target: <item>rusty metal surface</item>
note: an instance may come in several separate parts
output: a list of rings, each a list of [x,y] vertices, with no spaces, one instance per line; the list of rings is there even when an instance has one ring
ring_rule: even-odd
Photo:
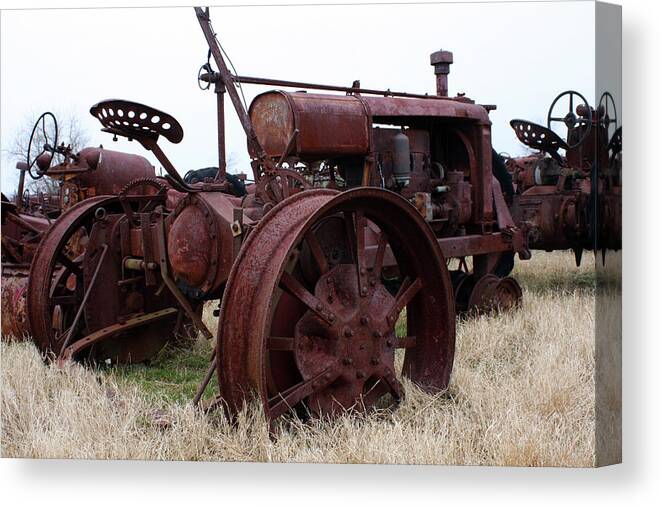
[[[44,352],[53,351],[58,353],[66,328],[62,325],[57,332],[59,322],[64,322],[60,316],[67,310],[65,306],[74,306],[76,289],[81,290],[76,283],[76,274],[81,272],[80,259],[70,253],[70,243],[73,237],[83,231],[87,234],[90,230],[94,212],[99,207],[118,201],[114,198],[96,197],[82,202],[66,211],[45,234],[35,254],[29,273],[27,305],[29,328],[34,341]],[[51,287],[56,276],[55,284],[63,294],[55,294]],[[68,300],[60,302],[51,298],[68,296]],[[53,324],[57,314],[58,323]]]
[[[387,392],[398,400],[403,394],[393,366],[393,348],[407,346],[404,372],[425,389],[436,390],[446,387],[450,375],[454,346],[454,307],[449,276],[435,238],[416,210],[396,194],[376,189],[357,189],[339,194],[328,190],[313,190],[302,192],[279,204],[263,218],[247,239],[231,272],[221,309],[218,343],[218,375],[223,397],[234,412],[256,391],[260,397],[269,417],[274,419],[305,400],[314,412],[333,414],[344,408],[370,407]],[[336,215],[348,226],[337,256],[320,245],[323,236],[315,236],[315,229]],[[393,295],[384,286],[379,275],[387,242],[394,250],[402,279],[399,291]],[[382,232],[374,265],[368,265],[365,253],[366,227],[375,227]],[[408,305],[410,340],[398,339],[393,332],[397,316]],[[306,250],[316,263],[310,280],[298,269],[298,251],[303,258]]]
[[[454,99],[442,100],[433,100],[418,98],[380,97],[373,97],[367,96],[362,98],[367,105],[371,114],[375,121],[386,120],[396,117],[426,117],[463,119],[470,120],[480,123],[490,124],[487,110],[484,106]]]
[[[573,249],[579,264],[583,249],[600,250],[621,248],[621,128],[617,124],[617,115],[609,92],[603,95],[598,108],[593,109],[579,92],[570,90],[557,96],[548,110],[548,125],[561,124],[567,141],[553,134],[560,142],[551,147],[546,141],[537,146],[543,153],[514,158],[506,161],[516,189],[511,208],[516,224],[525,224],[531,248],[547,250]],[[569,99],[569,111],[559,113],[559,100],[566,95]],[[528,122],[513,121],[512,125],[519,137],[518,127]],[[540,132],[550,133],[546,127],[534,126]],[[564,149],[564,155],[557,150]]]
[[[148,160],[141,156],[98,148],[86,148],[80,152],[80,158],[89,161],[96,162],[96,164],[89,164],[89,170],[78,175],[78,186],[92,188],[95,195],[117,195],[130,182],[138,178],[156,178],[155,170]]]
[[[355,96],[326,95],[306,93],[292,93],[281,91],[270,91],[257,96],[250,105],[249,112],[257,137],[270,157],[280,157],[284,152],[289,140],[296,128],[299,132],[293,154],[304,159],[319,159],[330,156],[365,155],[369,150],[369,119],[361,100]]]

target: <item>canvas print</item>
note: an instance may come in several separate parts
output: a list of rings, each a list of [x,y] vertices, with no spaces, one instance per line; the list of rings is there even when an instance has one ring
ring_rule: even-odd
[[[4,457],[593,467],[621,461],[621,199],[622,183],[621,8],[607,3],[579,2],[428,4],[10,10],[1,14],[2,276],[1,452]],[[560,33],[544,31],[569,19],[577,29]]]

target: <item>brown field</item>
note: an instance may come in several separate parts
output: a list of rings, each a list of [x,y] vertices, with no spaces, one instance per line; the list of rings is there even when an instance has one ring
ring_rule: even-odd
[[[383,411],[364,416],[348,415],[331,422],[318,420],[306,424],[294,419],[281,424],[272,440],[257,408],[246,410],[233,426],[219,413],[204,415],[187,404],[202,374],[211,345],[197,342],[192,351],[170,350],[150,367],[138,366],[90,370],[74,364],[63,370],[45,365],[32,344],[2,342],[1,371],[1,449],[3,457],[194,460],[361,463],[475,464],[525,466],[593,466],[595,461],[594,326],[594,257],[586,254],[581,268],[575,268],[572,254],[535,252],[533,261],[518,263],[514,275],[524,287],[523,309],[506,314],[468,318],[459,322],[455,363],[451,384],[446,393],[431,396],[406,383],[406,399],[395,412]]]

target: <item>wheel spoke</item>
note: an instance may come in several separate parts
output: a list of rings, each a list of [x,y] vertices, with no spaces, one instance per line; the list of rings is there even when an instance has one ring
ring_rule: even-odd
[[[58,253],[57,260],[62,264],[71,272],[79,277],[82,273],[82,270],[74,261],[69,258],[61,251]]]
[[[63,305],[67,306],[70,305],[74,305],[78,303],[78,299],[74,294],[66,296],[54,296],[50,298],[50,304],[54,306],[57,305]]]
[[[281,190],[276,179],[273,179],[269,185],[270,188],[274,196],[274,201],[279,202],[283,200]]]
[[[367,296],[367,274],[365,252],[365,236],[366,220],[364,214],[361,212],[355,212],[355,226],[356,264],[358,285],[361,296]]]
[[[403,282],[395,298],[395,302],[391,311],[388,317],[390,324],[394,325],[398,316],[405,306],[407,306],[411,301],[415,297],[422,287],[422,282],[420,278],[417,278],[411,282],[408,276]]]
[[[347,240],[347,244],[350,255],[353,261],[356,261],[356,242],[354,220],[354,211],[348,210],[343,212],[344,223]]]
[[[271,419],[275,419],[283,414],[314,393],[325,388],[338,378],[340,374],[335,363],[321,373],[306,381],[303,381],[276,395],[268,400],[268,405]]]
[[[387,244],[387,239],[385,233],[382,231],[379,236],[375,258],[374,265],[372,269],[375,276],[379,276],[383,267],[383,263]]]
[[[311,230],[305,234],[305,240],[313,256],[321,274],[325,274],[329,270],[328,262],[319,242],[314,232]]]
[[[283,200],[290,196],[290,190],[288,178],[285,176],[280,178],[279,183],[280,186],[282,191]]]
[[[290,337],[280,337],[272,336],[267,339],[267,349],[272,350],[285,351],[289,351],[294,350],[294,338]]]
[[[299,300],[324,320],[330,324],[334,322],[336,317],[330,310],[326,308],[324,304],[311,293],[295,278],[290,274],[284,271],[280,280],[280,287]]]

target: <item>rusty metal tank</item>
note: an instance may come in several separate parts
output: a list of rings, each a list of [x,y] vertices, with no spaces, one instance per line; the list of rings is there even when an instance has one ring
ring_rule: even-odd
[[[328,157],[367,155],[369,148],[369,132],[371,127],[368,112],[363,101],[356,96],[319,94],[299,92],[291,93],[280,91],[269,91],[256,97],[250,105],[249,113],[257,138],[269,156],[278,157],[284,153],[295,130],[299,131],[293,148],[290,155],[306,160],[317,160]]]
[[[84,148],[78,155],[78,159],[82,168],[87,164],[88,170],[77,175],[78,185],[94,188],[94,195],[117,195],[126,184],[138,178],[152,178],[156,176],[155,169],[146,158],[136,155],[114,151],[103,148]]]

